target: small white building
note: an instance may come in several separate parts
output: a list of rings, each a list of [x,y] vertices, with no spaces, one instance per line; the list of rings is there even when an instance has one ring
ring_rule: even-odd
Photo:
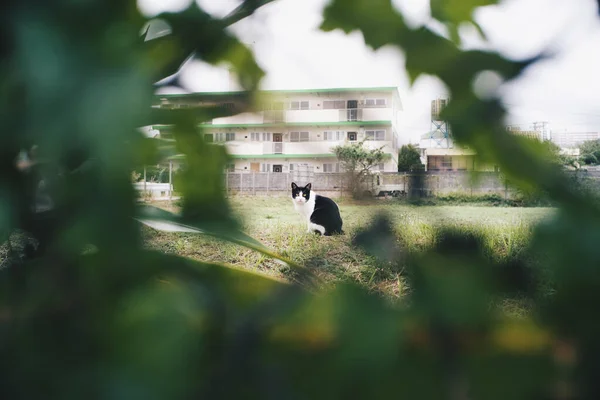
[[[257,102],[250,111],[241,112],[234,116],[213,119],[210,123],[200,125],[207,140],[225,145],[233,160],[226,168],[231,172],[265,172],[284,173],[302,169],[317,173],[340,172],[339,163],[332,151],[334,146],[365,140],[365,146],[372,148],[383,147],[384,152],[389,155],[388,159],[374,170],[385,172],[397,172],[398,147],[409,142],[407,137],[402,137],[397,130],[402,105],[397,87],[379,87],[375,88],[348,88],[262,91],[257,94]],[[231,109],[248,107],[248,100],[245,92],[218,92],[169,95],[158,95],[155,106],[165,108],[186,108],[202,105],[217,105]],[[163,135],[169,132],[170,126],[153,126]]]

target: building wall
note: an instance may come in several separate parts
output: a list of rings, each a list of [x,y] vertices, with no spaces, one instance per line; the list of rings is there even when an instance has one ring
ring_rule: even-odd
[[[477,160],[475,156],[471,155],[447,155],[445,156],[440,155],[436,156],[427,156],[427,162],[426,167],[427,171],[496,171],[497,169],[492,165],[488,165]]]
[[[398,146],[401,141],[397,125],[402,105],[397,90],[385,88],[371,90],[358,88],[355,90],[345,89],[305,91],[269,91],[257,93],[256,100],[252,112],[245,112],[229,117],[213,119],[210,123],[204,125],[204,134],[211,135],[215,144],[224,144],[235,160],[234,170],[248,171],[257,164],[275,164],[264,160],[275,160],[259,156],[280,154],[292,156],[313,154],[317,155],[332,154],[333,147],[349,143],[349,133],[355,133],[357,142],[365,139],[368,131],[378,131],[376,139],[366,141],[365,146],[369,149],[383,147],[383,151],[390,156],[383,167],[387,171],[396,171]],[[198,93],[179,97],[175,96],[160,98],[161,106],[170,107],[190,107],[201,104],[230,105],[234,111],[238,103],[243,104],[238,94],[217,93],[209,94]],[[323,160],[306,160],[317,172],[323,169]],[[307,141],[292,140],[297,131],[309,136]],[[282,134],[282,142],[273,142],[273,134]],[[381,125],[361,124],[361,122],[386,121]],[[325,132],[334,132],[334,138],[325,140]],[[288,170],[288,165],[282,161],[282,170]],[[380,131],[384,131],[384,137],[380,136]],[[249,156],[242,160],[240,156]]]
[[[291,155],[306,154],[325,154],[332,153],[333,147],[353,142],[348,139],[348,133],[356,133],[357,141],[361,141],[365,138],[368,131],[384,131],[383,136],[374,138],[383,140],[367,140],[364,145],[368,149],[383,147],[384,152],[390,154],[393,159],[397,159],[397,142],[394,138],[394,132],[391,126],[374,126],[366,128],[354,127],[341,127],[333,125],[324,127],[265,128],[261,127],[251,128],[211,128],[205,129],[205,134],[213,135],[213,140],[222,139],[234,139],[223,142],[227,148],[229,154],[238,155],[287,154]],[[308,132],[308,141],[293,141],[292,132]],[[282,142],[276,144],[273,140],[273,134],[282,134]],[[326,132],[333,132],[333,139],[341,138],[339,140],[326,140]]]
[[[268,158],[236,159],[230,161],[228,172],[235,172],[251,173],[256,172],[266,172],[275,173],[275,166],[281,166],[281,173],[291,173],[304,172],[313,174],[330,173],[338,173],[343,172],[343,168],[336,157],[324,157],[322,158],[284,158],[272,159]],[[391,159],[384,161],[381,165],[376,166],[371,170],[374,172],[397,172],[397,162]],[[293,164],[291,168],[289,164]]]
[[[553,132],[552,135],[552,141],[560,147],[563,148],[572,148],[577,147],[586,141],[595,140],[600,140],[600,132],[561,132],[557,133]]]
[[[245,112],[232,116],[221,118],[216,118],[212,120],[212,124],[262,124],[264,119],[262,113],[258,112]]]

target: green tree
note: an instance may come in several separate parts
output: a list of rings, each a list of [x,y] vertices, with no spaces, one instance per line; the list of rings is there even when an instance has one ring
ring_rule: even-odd
[[[354,196],[359,197],[366,188],[367,179],[371,174],[371,169],[384,161],[386,157],[382,147],[368,150],[364,145],[365,141],[361,142],[351,143],[334,147],[332,151],[338,159],[343,169],[347,176],[347,180],[350,190]]]
[[[587,154],[583,154],[580,156],[585,165],[596,165],[598,162],[598,160],[595,155],[590,153],[585,153]]]
[[[584,163],[589,165],[592,164],[594,165],[597,164],[600,157],[600,140],[589,140],[591,141],[586,141],[580,145],[580,157],[584,162]]]
[[[418,148],[412,144],[403,145],[399,151],[398,158],[398,172],[410,172],[423,169],[423,165],[420,158],[420,154]]]

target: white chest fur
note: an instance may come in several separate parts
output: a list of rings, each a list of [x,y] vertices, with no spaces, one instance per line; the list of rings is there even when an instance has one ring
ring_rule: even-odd
[[[315,207],[315,192],[311,193],[310,197],[308,201],[303,203],[300,203],[294,199],[292,199],[294,206],[295,210],[306,219],[309,219],[313,212]]]
[[[321,234],[325,234],[325,229],[323,226],[311,223],[310,218],[314,211],[315,207],[315,203],[316,193],[312,192],[308,201],[307,202],[299,203],[296,199],[292,199],[294,206],[295,210],[302,216],[305,221],[307,225],[307,232],[316,231],[314,230],[321,232]]]

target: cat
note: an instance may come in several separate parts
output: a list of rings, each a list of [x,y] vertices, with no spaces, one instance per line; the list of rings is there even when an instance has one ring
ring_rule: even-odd
[[[333,234],[343,234],[342,226],[343,224],[338,205],[330,198],[316,194],[315,192],[311,191],[312,186],[310,182],[304,187],[300,187],[292,182],[291,186],[292,190],[292,198],[295,210],[303,216],[306,220],[308,233],[313,232],[317,232],[325,236],[330,236]]]

